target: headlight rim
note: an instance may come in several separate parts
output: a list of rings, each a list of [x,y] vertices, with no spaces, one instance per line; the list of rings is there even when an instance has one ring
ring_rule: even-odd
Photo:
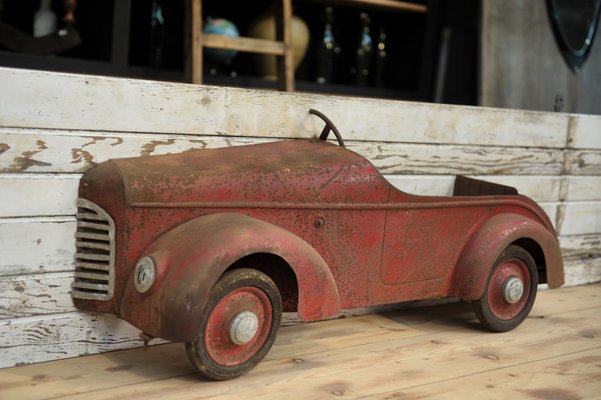
[[[151,256],[144,256],[137,261],[134,272],[134,285],[137,291],[142,294],[148,292],[152,287],[156,279],[156,264],[154,260]]]

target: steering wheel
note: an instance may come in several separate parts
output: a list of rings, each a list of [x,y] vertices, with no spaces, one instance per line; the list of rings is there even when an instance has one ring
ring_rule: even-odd
[[[309,113],[317,116],[322,119],[326,123],[319,137],[319,140],[323,141],[327,140],[330,131],[333,131],[336,137],[338,142],[341,147],[345,147],[345,144],[340,133],[336,127],[331,120],[319,111],[314,109],[309,109]]]

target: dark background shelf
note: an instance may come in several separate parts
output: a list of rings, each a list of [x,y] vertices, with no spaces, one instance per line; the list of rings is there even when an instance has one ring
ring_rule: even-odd
[[[354,53],[360,32],[359,15],[363,8],[335,6],[335,34],[342,50],[335,81],[326,85],[316,83],[315,48],[323,27],[322,16],[325,4],[296,0],[293,13],[303,19],[310,29],[311,38],[307,54],[296,72],[296,90],[303,92],[425,101],[434,101],[434,96],[444,27],[452,32],[448,47],[441,101],[462,104],[476,104],[478,24],[479,0],[466,0],[460,4],[451,0],[430,0],[421,2],[429,8],[427,13],[388,12],[381,9],[366,9],[372,20],[372,38],[376,46],[379,26],[386,25],[388,55],[382,87],[360,87],[353,85],[349,71],[354,61]],[[158,69],[149,63],[150,0],[88,0],[79,2],[76,12],[76,27],[82,38],[81,45],[62,54],[49,56],[18,53],[0,49],[0,66],[186,82],[186,1],[163,1],[163,12],[167,24],[164,61]],[[252,22],[272,6],[273,0],[246,2],[203,0],[203,16],[223,17],[233,21],[244,35]],[[207,71],[203,77],[205,84],[275,89],[275,82],[260,78],[251,53],[238,53],[231,68],[239,75],[233,79],[228,74],[211,75]],[[33,14],[39,6],[38,0],[4,0],[3,21],[27,33],[31,33]],[[64,13],[61,1],[53,0],[53,10],[60,19]]]

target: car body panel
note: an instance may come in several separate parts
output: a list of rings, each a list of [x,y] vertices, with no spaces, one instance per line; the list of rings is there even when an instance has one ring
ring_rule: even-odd
[[[341,308],[361,307],[420,299],[456,296],[472,299],[483,290],[483,277],[487,277],[495,257],[510,240],[532,239],[543,248],[550,285],[557,286],[563,281],[563,267],[555,232],[548,218],[536,203],[522,195],[440,197],[411,195],[394,188],[366,159],[347,149],[318,140],[295,140],[218,149],[192,151],[179,154],[111,160],[91,169],[80,182],[80,196],[99,205],[115,219],[117,248],[114,298],[105,301],[74,299],[77,306],[83,309],[114,313],[144,330],[175,340],[187,340],[210,289],[218,277],[240,257],[256,252],[270,252],[285,259],[295,273],[299,286],[298,309],[305,320],[329,318]],[[154,289],[144,294],[137,293],[130,282],[135,262],[147,254],[161,261]],[[235,234],[230,225],[255,235]],[[215,215],[226,216],[221,229]],[[523,228],[511,230],[512,222]],[[183,333],[177,334],[178,323]]]

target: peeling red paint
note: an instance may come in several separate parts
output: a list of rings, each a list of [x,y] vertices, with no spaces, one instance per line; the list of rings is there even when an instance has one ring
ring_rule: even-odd
[[[95,311],[115,313],[148,334],[171,340],[191,341],[197,334],[210,291],[228,268],[255,268],[272,277],[287,305],[294,299],[301,318],[310,321],[331,317],[344,308],[362,307],[413,300],[459,296],[475,301],[481,293],[497,255],[515,241],[529,239],[541,248],[540,270],[552,288],[563,283],[563,269],[556,235],[548,218],[535,202],[521,195],[436,197],[411,195],[397,190],[366,159],[347,149],[316,140],[297,140],[247,146],[193,151],[170,155],[110,160],[89,171],[80,182],[80,197],[93,202],[111,215],[116,225],[115,283],[114,298],[109,301],[75,300],[79,307]],[[138,259],[149,255],[156,263],[156,281],[149,291],[142,293],[134,287],[132,271]],[[142,146],[141,156],[152,154],[157,146],[174,144],[174,139],[153,141]],[[74,149],[74,157],[86,157],[80,149]]]

